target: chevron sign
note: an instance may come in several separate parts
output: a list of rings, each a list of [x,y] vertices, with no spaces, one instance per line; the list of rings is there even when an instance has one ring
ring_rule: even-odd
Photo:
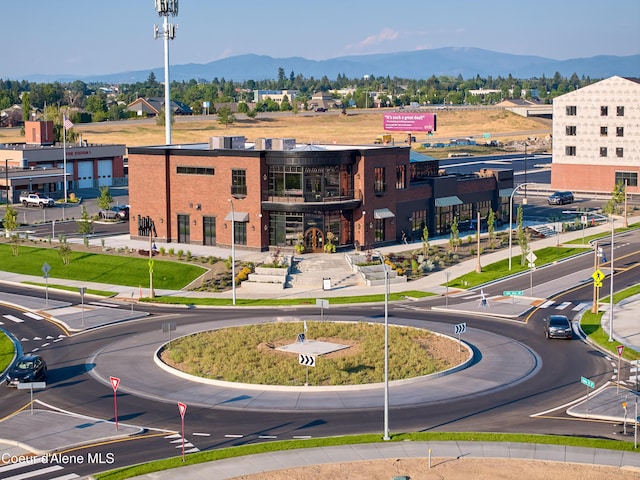
[[[455,325],[455,334],[459,334],[458,335],[466,332],[466,323],[463,323]]]
[[[315,367],[316,365],[315,360],[315,356],[302,354],[299,354],[299,364],[307,366]]]

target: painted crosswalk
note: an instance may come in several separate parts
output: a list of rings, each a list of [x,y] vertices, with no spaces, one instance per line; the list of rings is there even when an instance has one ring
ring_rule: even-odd
[[[59,465],[46,465],[45,463],[39,462],[37,457],[34,457],[34,461],[10,463],[5,465],[0,466],[0,477],[6,480],[25,480],[33,478],[47,478],[51,480],[71,480],[80,478],[79,474],[71,473],[64,473],[65,466]]]
[[[9,314],[6,314],[2,317],[8,320],[12,321],[16,323],[24,323],[24,320]]]
[[[181,434],[177,433],[163,437],[169,440],[171,444],[175,444],[175,448],[182,449],[183,443],[183,439]],[[185,454],[198,452],[201,450],[198,448],[185,438],[184,441]]]

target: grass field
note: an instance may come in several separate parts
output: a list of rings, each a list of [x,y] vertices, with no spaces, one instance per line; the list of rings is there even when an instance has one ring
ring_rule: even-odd
[[[50,277],[55,278],[137,287],[141,285],[148,285],[149,279],[148,259],[123,256],[87,253],[75,251],[71,253],[71,262],[67,265],[63,265],[57,249],[20,246],[18,256],[13,256],[11,246],[7,244],[0,244],[0,258],[2,258],[2,270],[17,273],[42,277],[42,267],[46,261],[51,267]],[[181,262],[171,262],[159,260],[154,260],[154,288],[161,289],[179,290],[190,283],[204,273],[205,269],[201,267]]]
[[[244,135],[251,143],[257,138],[293,138],[302,143],[371,144],[376,136],[383,133],[383,113],[369,110],[365,113],[355,111],[345,115],[330,113],[325,114],[289,113],[273,116],[258,115],[254,120],[248,119],[243,115],[236,115],[236,121],[227,127],[218,123],[216,116],[201,120],[205,117],[177,118],[172,128],[172,143],[194,143],[207,142],[210,136],[231,135]],[[523,132],[535,131],[551,133],[551,125],[548,120],[523,117],[501,109],[490,110],[448,110],[437,113],[437,130],[434,137],[450,138],[472,136],[482,138],[484,133],[497,133],[514,132],[514,136],[502,137],[501,141],[528,137]],[[97,124],[77,124],[73,130],[89,143],[108,144],[122,144],[133,146],[164,144],[165,128],[150,120],[143,122],[105,122]],[[0,129],[0,143],[25,142],[18,129]],[[394,132],[395,143],[403,143],[407,136],[402,132]],[[416,134],[417,143],[427,141],[427,136]],[[544,137],[545,133],[540,133],[536,136]]]
[[[4,371],[8,367],[12,360],[14,355],[15,349],[13,344],[9,338],[4,332],[0,332],[0,373]]]

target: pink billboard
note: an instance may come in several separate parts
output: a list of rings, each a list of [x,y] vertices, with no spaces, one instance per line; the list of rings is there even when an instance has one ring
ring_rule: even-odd
[[[391,131],[418,132],[430,132],[436,130],[436,115],[432,113],[406,112],[393,112],[384,114],[384,131]]]

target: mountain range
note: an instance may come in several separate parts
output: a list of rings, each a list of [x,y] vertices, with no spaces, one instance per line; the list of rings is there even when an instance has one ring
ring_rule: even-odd
[[[578,77],[605,78],[615,75],[626,77],[640,77],[640,55],[623,56],[603,55],[586,58],[559,60],[537,56],[508,54],[470,47],[448,47],[393,53],[338,57],[319,61],[298,57],[280,58],[263,55],[247,54],[230,57],[203,64],[176,64],[169,67],[172,81],[204,80],[209,81],[215,78],[237,81],[277,79],[279,68],[283,68],[288,79],[290,74],[319,79],[323,77],[333,80],[341,74],[349,78],[361,78],[365,75],[414,79],[425,79],[433,76],[461,76],[466,79],[478,76],[485,78],[511,75],[515,78],[553,77],[557,73],[567,78],[576,73]],[[152,70],[158,80],[164,78],[164,70],[162,66],[152,69],[122,72],[103,75],[76,77],[49,75],[32,75],[27,80],[44,83],[55,81],[65,82],[79,80],[86,82],[127,83],[145,82]]]

